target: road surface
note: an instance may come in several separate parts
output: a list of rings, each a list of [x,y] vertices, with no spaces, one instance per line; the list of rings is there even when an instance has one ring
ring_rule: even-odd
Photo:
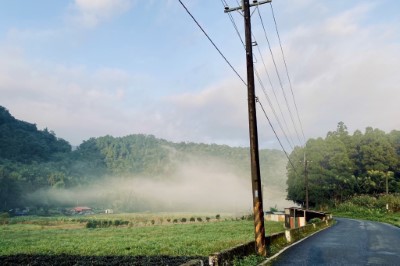
[[[337,224],[328,229],[316,234],[286,250],[275,260],[270,264],[274,265],[400,265],[400,228],[386,224],[374,222],[340,218],[336,218]]]

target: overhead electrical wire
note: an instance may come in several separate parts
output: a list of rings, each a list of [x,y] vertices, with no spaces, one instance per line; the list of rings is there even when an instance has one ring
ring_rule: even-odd
[[[210,37],[199,23],[191,13],[181,0],[178,0],[182,6],[193,20],[197,25],[200,29],[205,35],[214,47],[219,53],[230,67],[244,84],[246,86],[247,86],[246,82],[244,80],[232,65],[224,55],[214,42]]]
[[[272,103],[267,93],[264,85],[263,84],[259,74],[255,68],[256,75],[264,93],[277,121],[279,126],[292,150],[293,148],[293,141],[290,137],[290,141],[281,123],[279,117],[276,113]],[[288,128],[287,123],[284,116],[278,100],[273,86],[267,69],[262,54],[258,45],[256,45],[257,47],[266,72],[268,77],[269,82],[273,90],[274,95],[276,100],[277,100],[278,106],[287,129],[290,135],[290,131]],[[244,50],[246,50],[246,46],[245,45],[242,37],[234,19],[231,13],[229,11],[228,14],[233,27],[235,30],[237,35],[243,46]],[[224,0],[220,0],[224,8],[228,7],[228,3]],[[257,42],[254,35],[253,34],[253,39],[256,44]]]
[[[283,129],[283,128],[278,118],[274,108],[270,99],[268,96],[268,95],[261,79],[259,74],[257,70],[255,68],[255,73],[259,83],[263,91],[265,96],[267,99],[269,106],[270,104],[271,110],[272,110],[274,115],[277,120],[279,126],[285,137],[287,142],[288,142],[291,149],[293,149],[293,146],[291,142],[290,142],[288,137]],[[271,124],[271,126],[274,132],[275,130]]]
[[[281,89],[283,93],[284,99],[286,103],[290,118],[293,124],[293,127],[295,131],[297,138],[299,142],[300,146],[302,146],[301,144],[302,142],[299,136],[299,135],[296,124],[294,121],[293,115],[288,101],[287,98],[279,72],[272,50],[267,34],[265,26],[260,12],[258,6],[257,9],[258,13],[261,23],[264,33],[265,37],[267,41],[270,52],[272,59],[276,72],[279,82]]]
[[[245,48],[245,44],[243,40],[239,30],[231,13],[229,12],[227,13],[234,28],[244,48]],[[228,5],[226,1],[225,0],[221,0],[221,2],[224,8],[228,7]]]
[[[289,135],[290,136],[291,134],[291,132],[288,125],[284,115],[276,93],[275,89],[273,85],[267,68],[265,63],[264,58],[259,47],[259,45],[256,45],[257,49],[259,54],[266,73],[268,78],[269,83],[272,89],[274,96],[275,99],[282,118],[287,131]],[[294,142],[292,138],[290,137],[290,142],[288,139],[288,142],[291,147],[294,146]],[[278,122],[279,125],[280,123],[279,116],[275,115],[276,119]],[[283,128],[281,126],[281,130],[284,132]],[[253,39],[255,39],[255,37],[253,34]],[[273,108],[272,105],[271,108]]]
[[[246,82],[244,80],[232,65],[227,59],[211,38],[181,0],[178,1],[193,20],[226,62],[239,78],[243,83],[243,84],[247,86]],[[284,92],[281,78],[280,77],[268,38],[266,32],[260,12],[258,9],[258,13],[261,21],[271,54],[277,74],[284,96],[290,115],[292,121],[298,138],[299,138],[296,126],[293,120],[293,116],[290,109],[285,92]],[[261,87],[277,120],[280,127],[290,147],[293,149],[292,143],[291,143],[282,126],[270,99],[267,94],[259,74],[256,69],[255,72]],[[295,172],[296,172],[295,168],[288,155],[280,139],[263,106],[256,96],[256,100],[260,105],[268,122],[274,133],[279,143]],[[245,45],[238,28],[232,15],[228,13],[229,17],[234,28],[244,48],[245,48]],[[272,83],[259,47],[257,46],[265,69],[267,72],[268,78],[272,88],[273,88]],[[224,6],[228,6],[225,0],[221,0],[221,2]],[[283,118],[285,120],[281,109],[278,100],[277,102]],[[274,17],[276,29],[277,31],[277,25]],[[275,97],[277,101],[277,98],[275,91],[274,92]],[[286,71],[287,69],[286,60],[285,62]],[[294,95],[292,90],[292,95],[294,100]],[[281,46],[281,50],[283,54],[283,50]],[[296,109],[297,111],[297,104]],[[287,73],[288,76],[288,70]],[[303,135],[304,138],[304,132]]]
[[[292,83],[290,78],[288,69],[285,57],[283,50],[281,41],[280,37],[276,20],[273,7],[272,4],[272,2],[270,2],[270,5],[273,18],[275,26],[276,31],[278,38],[281,51],[283,60],[284,62],[286,72],[290,87],[291,92],[293,99],[294,105],[296,110],[297,116],[300,126],[301,131],[303,136],[304,142],[305,144],[306,142],[306,140],[304,132],[302,123],[300,118],[298,109],[295,98],[292,86]]]
[[[283,146],[281,141],[274,128],[264,108],[262,104],[258,98],[257,96],[256,98],[256,102],[259,103],[260,106],[265,116],[268,121],[268,122],[274,133],[282,149],[286,156],[294,171],[297,175],[296,167],[295,169],[294,165],[291,160],[288,154]]]
[[[293,116],[284,90],[282,81],[280,77],[278,69],[275,61],[262,18],[258,6],[257,9],[264,32],[269,48],[275,68],[279,81],[290,116],[292,122],[298,139],[301,143],[297,129],[296,125],[294,122]],[[226,62],[239,78],[246,87],[247,85],[244,80],[224,55],[211,38],[191,13],[181,0],[178,1],[193,20]],[[272,110],[280,128],[282,131],[291,149],[293,149],[293,140],[290,141],[283,128],[278,116],[268,95],[266,91],[265,87],[259,74],[256,68],[255,73],[262,89]],[[258,102],[263,112],[281,147],[294,171],[297,176],[297,172],[275,129],[258,97],[255,97],[256,102]],[[286,70],[290,85],[290,87],[295,105],[297,114],[300,124],[304,140],[305,140],[304,132],[302,126],[294,96],[286,62],[283,51],[280,39],[276,21],[274,14],[273,14],[282,54],[284,61]],[[267,74],[269,82],[273,90],[275,98],[277,101],[282,117],[285,122],[287,129],[288,127],[282,111],[273,86],[264,60],[261,51],[256,43],[262,62]],[[239,30],[232,15],[228,13],[231,22],[244,48],[247,49],[242,38]],[[225,0],[221,0],[222,6],[227,7],[228,6]],[[272,4],[271,6],[272,11],[273,13]],[[255,40],[254,34],[253,36],[254,40]]]

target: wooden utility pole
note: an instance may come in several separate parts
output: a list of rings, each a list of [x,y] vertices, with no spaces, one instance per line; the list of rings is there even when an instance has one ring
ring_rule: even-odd
[[[253,208],[254,216],[255,234],[256,250],[259,255],[266,256],[265,234],[264,219],[262,193],[261,179],[259,159],[258,137],[256,111],[256,102],[254,78],[254,73],[253,58],[252,45],[251,18],[250,7],[253,6],[271,2],[271,0],[265,1],[255,1],[250,5],[249,0],[242,0],[242,7],[231,8],[225,7],[225,13],[237,10],[242,10],[244,18],[245,32],[246,57],[247,67],[248,106],[249,125],[250,145],[251,167],[252,193],[253,197]]]
[[[306,160],[306,156],[304,153],[304,164],[305,170],[304,168],[305,176],[305,186],[306,200],[305,198],[306,202],[306,210],[310,209],[309,208],[309,203],[308,186],[308,170],[307,165],[308,167],[308,161]]]
[[[389,193],[388,184],[388,173],[386,173],[386,195],[390,194]]]
[[[309,192],[308,175],[308,163],[312,162],[313,161],[308,161],[306,157],[306,153],[304,150],[304,156],[303,160],[304,166],[304,177],[305,195],[305,207],[307,211],[309,208]],[[306,149],[306,146],[303,148]]]

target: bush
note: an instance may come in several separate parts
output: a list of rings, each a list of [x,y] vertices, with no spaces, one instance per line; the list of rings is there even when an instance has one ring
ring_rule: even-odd
[[[221,218],[220,214],[217,214],[216,217],[217,221],[218,220]]]
[[[167,218],[167,222],[170,223],[171,221],[171,219],[169,218]]]
[[[209,222],[211,218],[210,217],[206,217],[206,221]]]
[[[174,218],[173,223],[177,223],[178,221],[179,220],[175,219]]]
[[[390,205],[389,206],[389,210],[395,212],[400,212],[400,195],[392,194],[388,194],[390,195],[384,195],[380,197],[379,198],[377,202],[378,205],[381,206],[382,209],[386,209],[386,204]]]
[[[97,226],[97,222],[94,220],[89,220],[86,224],[86,228],[96,228]]]
[[[190,220],[190,222],[195,222],[195,218],[193,217],[191,217]]]
[[[201,217],[197,217],[197,221],[200,222],[202,222],[202,218]]]
[[[309,224],[318,223],[322,221],[320,218],[313,218],[308,221]]]
[[[255,265],[259,265],[263,260],[264,262],[265,258],[261,256],[257,255],[250,255],[245,257],[239,258],[241,257],[235,257],[233,263],[234,266],[244,266]]]
[[[356,196],[350,199],[350,202],[354,204],[355,205],[362,207],[373,208],[377,207],[377,200],[375,197],[367,195],[358,195],[360,196]]]
[[[4,212],[6,213],[1,213],[0,216],[0,224],[8,224],[10,216],[9,213],[8,213]]]
[[[184,223],[188,220],[186,218],[182,218],[181,221],[183,223]]]

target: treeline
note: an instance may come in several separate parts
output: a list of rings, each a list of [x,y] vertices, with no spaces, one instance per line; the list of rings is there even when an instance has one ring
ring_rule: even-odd
[[[174,143],[148,135],[139,134],[122,137],[105,136],[86,140],[73,151],[70,144],[66,141],[56,137],[55,133],[46,129],[38,130],[36,125],[15,119],[5,108],[0,106],[0,210],[32,205],[25,197],[29,193],[45,189],[65,189],[88,186],[100,180],[111,177],[134,178],[138,176],[148,178],[167,178],[173,176],[174,171],[183,163],[191,161],[202,160],[222,163],[233,172],[244,178],[249,178],[249,152],[247,148],[233,148],[225,145],[185,143]],[[281,151],[273,150],[260,150],[262,176],[268,179],[268,184],[284,190],[286,185],[285,174],[286,157]],[[49,204],[43,201],[43,205]]]
[[[287,166],[288,174],[288,199],[301,204],[305,204],[305,172],[304,155],[306,156],[308,177],[309,202],[310,206],[335,205],[346,200],[355,195],[366,194],[374,195],[386,192],[386,183],[389,193],[400,192],[400,131],[395,130],[389,133],[369,127],[363,132],[358,130],[350,135],[345,124],[341,121],[337,127],[336,131],[329,132],[325,138],[312,139],[308,140],[304,148],[296,147],[290,155],[290,162]]]

